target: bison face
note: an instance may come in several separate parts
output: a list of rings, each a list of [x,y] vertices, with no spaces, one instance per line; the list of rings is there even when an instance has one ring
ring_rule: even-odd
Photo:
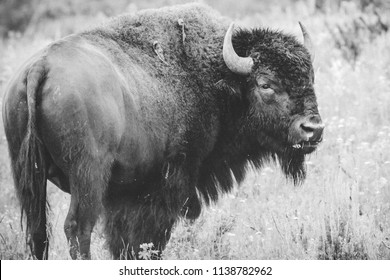
[[[239,53],[248,55],[242,58],[235,51],[231,40],[233,28],[233,23],[226,34],[224,43],[223,54],[226,65],[232,72],[246,77],[242,92],[246,95],[249,105],[247,124],[251,136],[255,137],[261,150],[268,151],[277,156],[285,173],[296,180],[305,176],[303,164],[305,155],[313,152],[321,141],[324,127],[319,114],[314,89],[314,75],[311,58],[313,57],[311,42],[305,28],[301,25],[305,41],[304,46],[291,36],[266,30],[240,31],[234,39]]]
[[[318,110],[312,82],[312,75],[302,75],[299,84],[296,80],[292,81],[281,76],[278,72],[270,71],[268,67],[258,66],[257,70],[248,78],[249,89],[247,93],[249,104],[248,126],[252,135],[256,135],[257,142],[262,150],[269,151],[277,157],[284,172],[291,177],[297,182],[305,177],[304,159],[305,155],[313,152],[321,141],[324,127],[321,120]],[[293,86],[290,82],[294,82]]]
[[[264,66],[264,64],[260,64],[254,73],[250,76],[248,81],[249,87],[248,97],[250,101],[250,110],[249,115],[252,124],[257,124],[251,129],[256,131],[259,135],[258,139],[262,145],[276,152],[282,152],[289,149],[293,153],[298,153],[307,154],[313,152],[322,139],[323,127],[318,111],[312,83],[312,75],[305,75],[301,72],[301,79],[302,85],[297,84],[291,85],[291,81],[286,80],[273,71],[269,70],[269,66]]]

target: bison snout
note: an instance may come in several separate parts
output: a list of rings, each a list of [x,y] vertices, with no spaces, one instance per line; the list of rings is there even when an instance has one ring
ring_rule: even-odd
[[[324,127],[324,125],[321,120],[319,116],[310,116],[310,117],[302,119],[302,120],[298,122],[297,126],[298,126],[299,133],[303,141],[314,142],[319,142],[323,139],[322,138]]]

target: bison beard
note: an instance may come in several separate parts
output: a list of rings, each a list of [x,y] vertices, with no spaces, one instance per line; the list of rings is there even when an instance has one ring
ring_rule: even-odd
[[[280,153],[278,153],[278,156],[279,162],[283,172],[294,181],[294,184],[297,184],[301,183],[305,179],[306,173],[304,162],[305,160],[305,155],[300,151],[294,150],[296,149],[287,148],[284,152]]]

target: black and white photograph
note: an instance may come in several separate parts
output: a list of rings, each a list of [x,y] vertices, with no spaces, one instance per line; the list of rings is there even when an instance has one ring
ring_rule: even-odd
[[[390,260],[390,0],[208,0],[198,1],[174,0],[0,0],[0,250],[0,260],[258,260]],[[245,267],[257,275],[271,273],[271,267]],[[239,275],[237,270],[215,268],[214,275]]]

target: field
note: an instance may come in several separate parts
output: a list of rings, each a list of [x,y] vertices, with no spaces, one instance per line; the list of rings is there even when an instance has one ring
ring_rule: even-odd
[[[315,64],[316,90],[320,112],[326,126],[324,141],[317,151],[307,158],[307,179],[301,186],[295,186],[282,175],[277,164],[271,164],[261,170],[251,170],[244,182],[216,204],[204,209],[199,219],[192,223],[183,220],[176,225],[171,239],[162,256],[167,259],[390,259],[390,31],[377,34],[357,33],[355,39],[359,47],[359,54],[352,60],[347,49],[338,48],[334,35],[330,30],[338,24],[346,27],[356,17],[355,13],[339,10],[329,14],[316,14],[302,2],[301,6],[275,7],[266,11],[255,10],[250,14],[241,15],[236,21],[240,26],[265,26],[291,33],[301,38],[298,21],[302,21],[310,32],[316,48]],[[53,20],[49,26],[41,25],[32,27],[24,33],[14,33],[6,39],[0,39],[0,98],[8,80],[20,65],[37,50],[70,32],[78,31],[104,20],[102,16],[94,19],[83,17]],[[13,188],[6,143],[2,123],[0,121],[0,259],[27,259],[31,257],[25,245],[25,235],[20,226],[20,212]],[[69,203],[69,195],[49,184],[50,219],[52,226],[49,259],[69,259],[67,243],[62,229]],[[101,227],[97,226],[93,234],[92,259],[110,259],[104,244],[104,238]],[[228,13],[233,19],[239,15]],[[242,1],[248,5],[252,1]]]

